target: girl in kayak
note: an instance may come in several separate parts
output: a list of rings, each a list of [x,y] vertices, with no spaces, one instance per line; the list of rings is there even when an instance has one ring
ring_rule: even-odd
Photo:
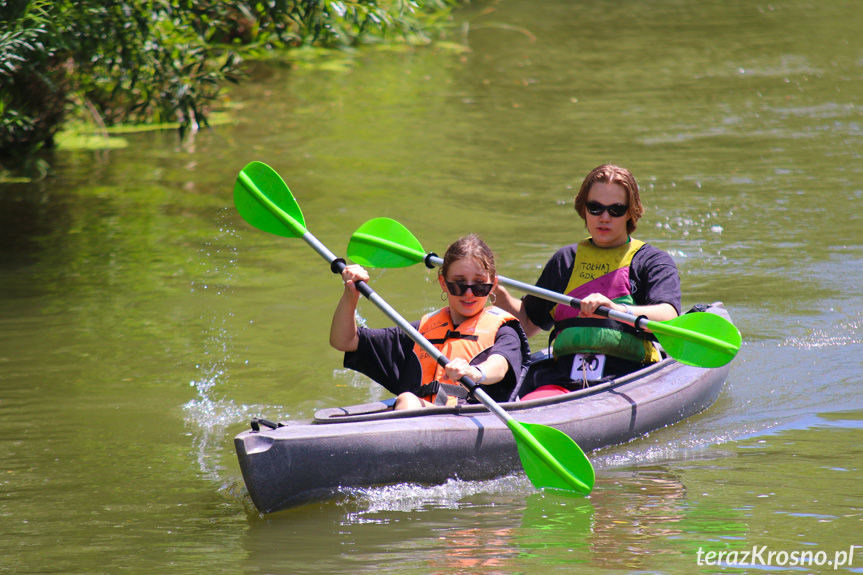
[[[353,284],[358,280],[369,282],[369,273],[359,265],[348,265],[342,273],[345,288],[332,318],[330,346],[345,353],[344,366],[367,375],[397,396],[395,409],[411,409],[436,405],[452,405],[468,401],[466,389],[457,383],[464,375],[476,382],[496,401],[512,401],[526,372],[530,354],[526,336],[516,317],[496,307],[485,306],[497,282],[493,252],[477,235],[469,235],[461,238],[447,248],[438,277],[443,299],[447,300],[448,306],[425,316],[413,325],[451,361],[444,368],[397,327],[374,329],[358,327],[355,320],[355,312],[360,295]]]
[[[650,335],[617,321],[593,313],[601,306],[654,321],[665,321],[678,317],[681,307],[680,275],[672,258],[664,251],[630,237],[644,211],[635,178],[628,170],[614,165],[602,165],[588,173],[575,198],[575,210],[584,221],[591,237],[559,249],[549,260],[536,283],[539,287],[581,299],[580,310],[528,295],[516,300],[501,286],[496,287],[498,305],[517,316],[529,337],[543,330],[551,330],[550,339],[555,361],[531,370],[523,386],[524,391],[542,388],[524,399],[559,393],[632,372],[661,359]]]

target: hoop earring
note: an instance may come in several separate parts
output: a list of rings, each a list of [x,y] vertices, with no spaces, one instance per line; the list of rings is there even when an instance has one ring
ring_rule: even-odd
[[[489,296],[489,300],[491,304],[491,305],[495,305],[496,301],[496,295],[495,293],[491,293]]]
[[[444,291],[442,291],[440,297],[441,301],[446,301],[447,299],[447,293]]]

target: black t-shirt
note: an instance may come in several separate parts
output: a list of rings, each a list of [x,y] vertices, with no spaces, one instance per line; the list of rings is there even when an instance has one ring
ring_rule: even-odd
[[[375,329],[358,327],[359,342],[358,349],[353,352],[346,352],[344,358],[344,366],[359,372],[374,380],[395,395],[416,389],[422,382],[422,370],[419,360],[413,350],[414,344],[413,340],[399,328],[393,327]],[[471,361],[472,365],[484,362],[492,353],[502,355],[508,362],[509,368],[503,380],[494,384],[480,386],[496,401],[507,401],[517,382],[523,361],[521,340],[514,327],[503,325],[497,332],[494,345],[481,353]],[[413,327],[418,328],[420,322],[413,322]]]

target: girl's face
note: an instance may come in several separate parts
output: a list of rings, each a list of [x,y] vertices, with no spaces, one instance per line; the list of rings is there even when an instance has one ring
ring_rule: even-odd
[[[594,182],[587,193],[587,209],[585,213],[586,225],[595,246],[603,248],[613,248],[625,244],[629,239],[626,223],[629,219],[627,191],[624,187],[616,183]],[[590,208],[602,209],[603,206],[612,206],[612,212],[616,208],[614,207],[626,206],[626,213],[620,217],[611,216],[610,210],[605,209],[596,215],[590,213]]]
[[[478,296],[472,289],[465,289],[461,296],[455,295],[448,288],[445,282],[467,284],[491,284],[496,288],[497,278],[490,278],[488,273],[476,259],[466,258],[454,262],[449,266],[446,278],[439,276],[439,282],[442,288],[448,295],[448,302],[453,320],[457,324],[477,314],[483,309],[488,298],[488,293],[484,296]],[[456,292],[460,290],[456,287]]]

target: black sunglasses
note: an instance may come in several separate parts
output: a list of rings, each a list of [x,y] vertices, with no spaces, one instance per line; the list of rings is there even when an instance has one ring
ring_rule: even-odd
[[[611,217],[618,218],[627,214],[628,210],[628,206],[620,203],[616,203],[611,205],[605,205],[594,201],[588,201],[585,205],[587,212],[596,216],[600,215],[605,211],[607,211]]]
[[[469,287],[475,297],[485,297],[489,295],[494,284],[488,283],[469,284],[465,282],[453,282],[445,281],[448,291],[455,296],[462,296],[466,294]]]

